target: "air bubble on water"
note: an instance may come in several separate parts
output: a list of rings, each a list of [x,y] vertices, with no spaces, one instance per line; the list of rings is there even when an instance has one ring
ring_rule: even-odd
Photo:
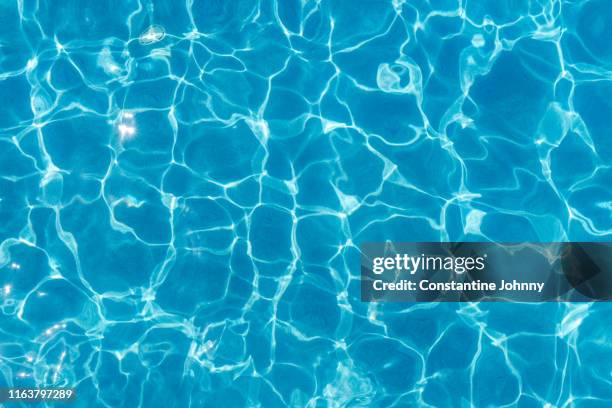
[[[153,44],[162,40],[165,36],[165,32],[164,28],[158,25],[152,25],[144,32],[140,35],[139,40],[140,44],[145,45]]]
[[[115,61],[112,55],[111,51],[109,47],[104,47],[101,51],[98,56],[97,60],[97,64],[101,67],[107,75],[111,75],[115,76],[120,74],[122,70],[121,66]]]
[[[486,213],[480,210],[472,209],[467,215],[465,220],[464,233],[467,234],[481,234],[481,225]]]
[[[377,76],[377,85],[382,91],[390,93],[404,93],[409,92],[410,81],[411,81],[409,69],[405,65],[396,63],[392,64],[384,63],[379,65]]]
[[[48,112],[53,106],[53,97],[42,87],[37,87],[33,92],[30,102],[31,109],[35,116],[39,117],[44,114]]]
[[[482,34],[477,34],[472,37],[472,41],[471,42],[474,47],[479,48],[484,46],[485,44],[485,40]]]
[[[136,133],[136,127],[135,125],[134,112],[124,111],[119,113],[119,118],[117,122],[117,128],[121,142],[128,140],[134,137]]]

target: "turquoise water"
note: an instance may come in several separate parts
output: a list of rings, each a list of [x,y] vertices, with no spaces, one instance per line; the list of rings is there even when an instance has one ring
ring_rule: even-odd
[[[359,301],[359,243],[371,241],[609,241],[612,236],[612,138],[612,3],[606,0],[254,1],[5,1],[0,2],[0,333],[0,385],[77,387],[77,406],[138,407],[278,407],[471,407],[607,407],[612,405],[612,309],[606,304],[369,304]]]

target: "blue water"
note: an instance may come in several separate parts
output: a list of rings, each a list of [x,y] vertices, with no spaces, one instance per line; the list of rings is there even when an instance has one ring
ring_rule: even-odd
[[[0,9],[0,385],[77,387],[76,406],[137,407],[413,407],[612,407],[612,308],[606,304],[369,304],[359,301],[359,243],[371,241],[609,241],[612,237],[612,2],[599,0],[222,1],[3,0]]]

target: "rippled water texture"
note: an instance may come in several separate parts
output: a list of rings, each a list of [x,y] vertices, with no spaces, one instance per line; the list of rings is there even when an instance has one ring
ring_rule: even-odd
[[[223,1],[3,0],[0,11],[0,386],[76,386],[79,406],[135,407],[242,406],[377,407],[437,406],[612,407],[612,317],[608,304],[367,304],[359,301],[359,244],[368,241],[524,241],[608,241],[612,235],[612,2],[605,0]]]

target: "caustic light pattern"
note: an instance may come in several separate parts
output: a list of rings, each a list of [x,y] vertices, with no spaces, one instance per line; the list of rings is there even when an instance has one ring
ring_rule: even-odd
[[[607,304],[367,304],[359,301],[359,243],[386,241],[608,241],[612,236],[612,4],[607,0],[220,1],[3,0],[0,11],[0,386],[77,387],[77,406],[135,407],[242,406],[375,407],[439,406],[608,407],[612,405],[612,315]]]

